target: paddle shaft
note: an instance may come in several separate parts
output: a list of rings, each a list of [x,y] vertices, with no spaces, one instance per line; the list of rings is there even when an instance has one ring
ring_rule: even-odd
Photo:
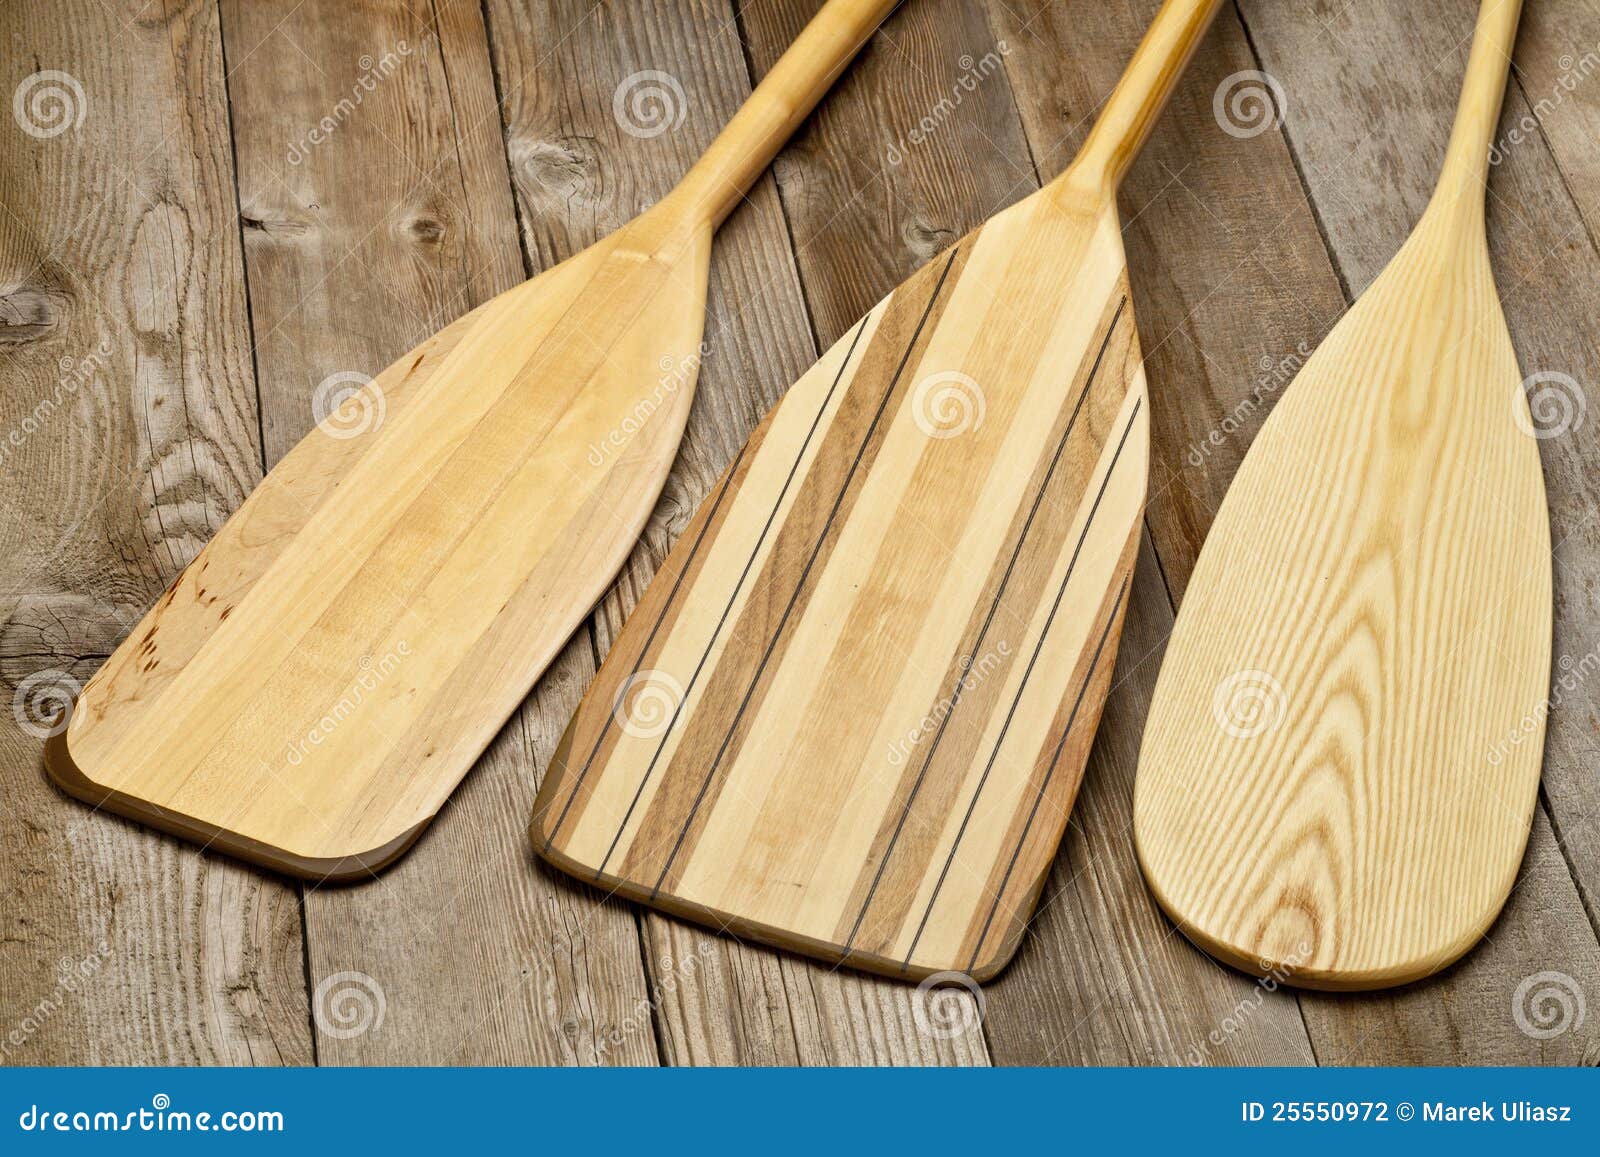
[[[774,157],[883,19],[901,0],[829,0],[790,46],[672,193],[705,217],[713,227],[719,225]]]
[[[1482,0],[1456,115],[1433,204],[1464,210],[1463,219],[1482,227],[1485,185],[1518,26],[1522,0]]]
[[[1167,0],[1157,15],[1102,110],[1088,138],[1073,164],[1056,181],[1062,184],[1089,184],[1100,190],[1113,192],[1144,142],[1220,4],[1220,0]]]

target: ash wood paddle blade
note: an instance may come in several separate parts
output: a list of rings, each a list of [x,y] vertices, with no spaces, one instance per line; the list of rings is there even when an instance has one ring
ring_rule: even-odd
[[[84,688],[68,726],[46,749],[47,770],[65,790],[87,801],[277,869],[317,879],[359,876],[385,865],[407,849],[614,578],[659,497],[683,430],[699,366],[712,232],[895,1],[830,0],[670,197],[599,244],[478,308],[405,356],[339,406],[274,469]]]
[[[1483,936],[1515,881],[1536,802],[1552,631],[1550,538],[1537,440],[1489,265],[1482,216],[1484,162],[1516,25],[1516,3],[1490,0],[1481,16],[1462,108],[1439,190],[1413,236],[1307,363],[1263,427],[1232,484],[1196,565],[1163,663],[1144,736],[1134,800],[1137,847],[1152,891],[1182,930],[1206,951],[1237,967],[1313,988],[1366,988],[1405,983],[1445,967]]]
[[[690,919],[863,969],[912,979],[950,970],[989,978],[1015,951],[1067,821],[1112,672],[1147,485],[1148,411],[1114,199],[1115,183],[1212,12],[1211,1],[1167,5],[1075,169],[973,232],[891,294],[828,351],[755,431],[668,559],[618,640],[560,744],[537,801],[530,835],[542,856],[583,879]]]

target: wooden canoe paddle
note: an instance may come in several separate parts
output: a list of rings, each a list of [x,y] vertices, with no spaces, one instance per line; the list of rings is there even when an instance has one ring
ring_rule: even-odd
[[[623,631],[560,744],[537,801],[530,834],[541,855],[575,875],[673,913],[825,959],[904,978],[958,970],[982,981],[1013,954],[1066,824],[1110,678],[1146,493],[1148,415],[1115,199],[1117,185],[1210,20],[1216,0],[1167,0],[1073,165],[1048,186],[990,220],[898,287],[834,345],[757,428],[681,539]]]
[[[476,309],[406,355],[344,401],[277,465],[84,688],[66,730],[47,746],[47,768],[60,786],[82,799],[282,871],[318,879],[365,875],[408,848],[612,581],[656,503],[685,426],[700,359],[712,233],[897,0],[829,0],[675,190],[647,213],[587,250]]]
[[[1161,670],[1143,740],[1134,800],[1137,847],[1151,889],[1178,926],[1203,949],[1234,966],[1308,987],[1351,990],[1406,983],[1445,967],[1481,938],[1511,890],[1528,836],[1539,782],[1552,631],[1550,538],[1539,456],[1523,385],[1492,277],[1485,234],[1484,183],[1517,24],[1519,0],[1484,0],[1439,186],[1409,241],[1323,342],[1271,413],[1237,473],[1198,559]]]

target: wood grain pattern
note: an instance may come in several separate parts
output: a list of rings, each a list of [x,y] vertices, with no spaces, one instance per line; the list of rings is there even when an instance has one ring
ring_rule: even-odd
[[[1550,654],[1549,530],[1536,439],[1488,262],[1482,191],[1520,4],[1513,0],[1485,0],[1440,186],[1411,239],[1313,355],[1256,439],[1213,525],[1186,595],[1148,719],[1135,798],[1137,845],[1152,889],[1188,936],[1234,965],[1286,971],[1296,985],[1361,989],[1411,981],[1449,964],[1483,936],[1514,882],[1535,805],[1542,743],[1495,758],[1496,742],[1545,698]]]
[[[0,642],[0,918],[0,1064],[306,1064],[312,1057],[298,901],[293,889],[113,818],[92,815],[52,790],[39,769],[40,734],[77,680],[84,680],[257,480],[260,470],[221,43],[214,9],[207,6],[128,3],[8,6],[0,11],[3,91],[39,97],[35,134],[9,114],[0,130]]]
[[[1586,904],[1585,874],[1595,864],[1592,748],[1595,684],[1557,674],[1564,655],[1576,666],[1596,645],[1593,453],[1598,430],[1587,420],[1565,435],[1540,442],[1556,557],[1553,687],[1540,801],[1522,875],[1485,945],[1426,985],[1335,1000],[1303,995],[1302,1010],[1320,1059],[1329,1064],[1380,1064],[1468,1054],[1502,1063],[1570,1063],[1594,1054],[1599,1037],[1592,1019],[1575,1031],[1547,1040],[1528,1037],[1508,1011],[1522,979],[1544,971],[1562,971],[1592,993],[1600,978],[1592,904]],[[1350,299],[1372,282],[1408,235],[1429,197],[1446,145],[1478,5],[1472,0],[1457,0],[1431,20],[1382,6],[1347,9],[1326,25],[1309,12],[1247,2],[1243,6],[1263,68],[1279,79],[1291,97],[1284,125]],[[1588,321],[1599,306],[1600,260],[1557,163],[1581,165],[1559,123],[1594,98],[1583,84],[1555,111],[1541,110],[1552,134],[1523,135],[1491,170],[1488,201],[1488,240],[1505,311],[1523,371],[1555,367],[1588,384],[1598,374]],[[1549,5],[1529,5],[1517,43],[1516,66],[1497,140],[1528,116],[1561,68],[1563,52],[1578,60],[1600,36],[1595,14],[1568,8],[1570,38],[1556,48],[1539,29],[1553,14]],[[1360,43],[1374,54],[1375,69],[1353,74],[1326,45]],[[1345,111],[1339,118],[1306,115],[1333,102]],[[1392,80],[1408,70],[1417,76],[1404,92]],[[1182,555],[1162,553],[1163,562],[1182,567]],[[1415,164],[1395,165],[1401,153],[1415,153]],[[1548,852],[1541,852],[1541,830],[1552,834]],[[1531,52],[1556,56],[1542,63]],[[1527,69],[1526,86],[1514,82]]]
[[[1228,415],[1251,415],[1265,351],[1289,351],[1320,336],[1343,304],[1287,148],[1275,132],[1243,140],[1225,133],[1215,120],[1212,97],[1228,76],[1258,66],[1235,11],[1222,9],[1125,181],[1121,195],[1131,283],[1139,290],[1137,318],[1151,397],[1152,458],[1146,530],[1112,687],[1066,836],[1017,959],[986,991],[986,1035],[996,1064],[1275,1064],[1312,1062],[1316,1055],[1293,992],[1217,966],[1177,934],[1140,879],[1132,844],[1132,787],[1140,737],[1173,612],[1169,592],[1183,581],[1208,520],[1206,483],[1243,448],[1205,437]],[[1010,43],[1007,71],[1032,151],[1046,177],[1070,160],[1158,3],[1094,6],[997,0],[989,6],[995,34]],[[1189,455],[1197,442],[1207,450],[1199,470]]]
[[[919,0],[900,6],[758,186],[749,206],[731,218],[720,237],[708,307],[708,331],[713,346],[670,494],[618,586],[596,615],[596,643],[605,654],[657,567],[752,429],[797,378],[886,291],[1014,195],[1015,165],[1025,158],[1004,82],[969,92],[933,137],[895,166],[882,164],[886,136],[918,123],[947,81],[997,47],[981,13],[962,0]],[[901,983],[825,966],[649,910],[638,914],[652,977],[670,961],[703,960],[693,983],[662,992],[656,1025],[665,1061],[674,1064],[986,1064],[988,1057],[977,1000],[954,989],[942,995],[969,1030],[951,1035],[918,1031],[915,991]],[[729,38],[743,42],[753,81],[764,75],[818,7],[816,0],[765,0],[742,6]],[[716,281],[717,266],[747,243],[763,260],[755,269],[729,268],[723,291]]]
[[[1143,502],[1148,445],[1145,405],[1112,192],[1215,6],[1179,3],[1163,9],[1081,161],[1050,188],[997,216],[910,279],[833,346],[749,441],[623,633],[563,742],[532,823],[535,843],[552,862],[646,902],[865,969],[912,977],[956,969],[986,979],[1011,958],[1067,818],[1110,673]]]
[[[56,781],[81,798],[307,878],[351,878],[381,869],[408,848],[612,580],[659,495],[683,429],[698,370],[711,232],[887,11],[894,0],[832,0],[668,199],[579,255],[482,305],[337,402],[283,460],[84,689],[68,729],[49,749]]]

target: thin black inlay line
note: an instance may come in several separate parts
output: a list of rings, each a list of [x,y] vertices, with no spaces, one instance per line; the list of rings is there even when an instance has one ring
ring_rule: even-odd
[[[1049,635],[1088,533],[1092,525],[1143,400],[1136,401],[1080,535],[1059,589],[999,734],[971,799],[913,939],[901,964],[901,972],[906,970],[925,929],[977,805],[1006,739],[1038,658]]]
[[[687,560],[677,576],[667,599],[654,623],[624,686],[636,676],[668,613],[673,607],[680,588],[692,565],[724,499],[730,489],[748,444],[741,446],[718,493],[708,516],[693,541]],[[546,839],[544,848],[549,851],[582,787],[603,742],[615,720],[615,712],[611,711],[572,787],[571,792],[556,822]]]
[[[832,527],[865,453],[937,301],[959,250],[959,246],[952,250],[904,353],[864,435],[819,536],[796,584],[778,624],[764,651],[758,669],[753,675],[675,843],[650,894],[650,900],[655,899],[683,843],[735,732],[772,655]]]
[[[692,692],[738,596],[742,590],[823,417],[827,412],[838,386],[843,378],[871,315],[862,318],[843,361],[821,405],[815,415],[800,449],[725,606],[668,724],[600,865],[595,869],[595,880],[599,880],[625,831],[662,754],[688,698]]]
[[[1077,715],[1099,662],[1130,581],[1125,577],[1109,615],[1087,673],[1081,686],[1062,737],[1056,747],[1046,774],[1040,785],[1023,830],[1020,835],[975,946],[967,967],[969,973],[975,965],[1028,835],[1053,775],[1066,742],[1072,733]]]
[[[1013,571],[1079,414],[1090,392],[1127,300],[1125,295],[1120,300],[1097,353],[1087,379],[1053,455],[1008,562],[997,590],[973,645],[969,650],[975,662],[1009,583]],[[943,717],[887,846],[880,860],[873,880],[844,946],[844,955],[848,956],[914,805],[950,720],[959,706],[964,688],[964,677],[958,677],[947,699],[951,705]]]

